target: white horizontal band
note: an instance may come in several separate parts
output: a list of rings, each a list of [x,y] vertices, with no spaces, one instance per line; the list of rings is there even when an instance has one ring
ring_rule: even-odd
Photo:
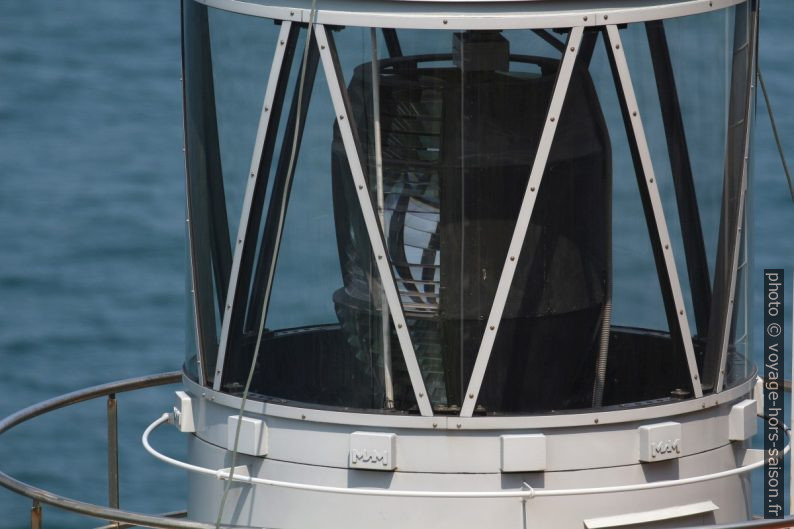
[[[367,496],[474,499],[479,498],[510,498],[531,499],[539,497],[554,497],[627,492],[672,487],[715,480],[745,473],[764,465],[766,459],[761,460],[736,468],[709,474],[679,479],[638,484],[600,487],[565,489],[524,489],[505,491],[427,491],[337,487],[290,482],[247,476],[232,476],[232,480],[236,482],[270,486],[315,492]],[[183,462],[164,455],[152,448],[148,440],[150,433],[163,424],[171,420],[171,414],[165,413],[147,427],[142,436],[142,443],[147,452],[156,458],[173,466],[197,473],[211,476],[221,479],[229,479],[228,469],[215,470]],[[790,443],[784,448],[784,455],[789,453]]]
[[[726,8],[739,3],[744,0],[622,0],[603,3],[566,3],[532,0],[520,0],[505,2],[455,0],[426,2],[369,0],[322,0],[319,5],[315,22],[327,25],[454,30],[531,29],[634,23],[700,14]],[[309,21],[311,12],[311,0],[194,0],[214,8],[259,17],[305,23]]]

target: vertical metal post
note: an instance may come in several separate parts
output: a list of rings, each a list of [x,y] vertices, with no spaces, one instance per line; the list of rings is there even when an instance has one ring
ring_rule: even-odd
[[[373,108],[373,118],[377,199],[378,218],[381,225],[381,230],[386,233],[384,212],[385,208],[383,181],[383,170],[380,117],[380,93],[379,88],[380,74],[377,43],[377,29],[371,28],[371,73]],[[387,409],[394,409],[394,394],[392,376],[391,337],[391,324],[388,303],[384,293],[381,302],[381,320],[384,373],[385,405]]]
[[[117,400],[115,394],[109,394],[107,400],[107,434],[108,444],[107,448],[108,464],[108,505],[113,508],[119,508],[119,482],[118,459],[118,427]]]
[[[31,529],[41,529],[42,525],[42,508],[40,503],[38,500],[34,500],[31,510]]]

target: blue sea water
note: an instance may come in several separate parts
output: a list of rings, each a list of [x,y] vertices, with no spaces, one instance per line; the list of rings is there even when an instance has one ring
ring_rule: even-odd
[[[180,369],[185,339],[184,173],[182,153],[179,27],[178,0],[3,0],[0,4],[0,416],[49,397],[94,384],[139,375]],[[96,402],[55,413],[18,428],[0,438],[0,470],[58,493],[98,503],[106,502],[104,403]],[[136,511],[161,512],[184,508],[184,474],[154,461],[141,448],[139,437],[144,427],[170,405],[169,389],[119,397],[121,425],[122,506]],[[794,266],[794,210],[777,157],[763,103],[759,100],[755,148],[755,180],[753,184],[754,312],[760,312],[761,269]],[[794,41],[789,37],[794,23],[794,5],[788,0],[763,0],[761,61],[787,151],[794,162]],[[30,502],[0,488],[0,529],[26,527]],[[45,506],[45,526],[65,528],[92,526],[90,521]],[[173,455],[184,455],[182,439],[172,432],[156,436],[157,444]]]

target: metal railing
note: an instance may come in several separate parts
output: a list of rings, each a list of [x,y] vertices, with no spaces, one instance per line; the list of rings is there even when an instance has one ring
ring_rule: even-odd
[[[101,506],[54,494],[16,479],[0,471],[0,486],[33,500],[30,516],[30,529],[42,529],[43,504],[110,522],[96,529],[120,529],[132,527],[148,527],[156,529],[215,529],[215,525],[180,519],[186,515],[184,511],[152,515],[123,510],[119,508],[118,428],[118,409],[117,394],[176,383],[181,380],[182,372],[168,372],[109,383],[80,390],[47,400],[19,411],[0,421],[0,435],[20,424],[39,416],[58,409],[102,397],[107,397],[107,428],[108,490],[109,506]],[[794,527],[794,516],[783,519],[771,520],[760,519],[709,526],[696,529],[784,529]],[[791,381],[784,381],[785,392],[791,391]]]
[[[79,403],[103,397],[107,397],[107,431],[108,487],[109,507],[101,506],[58,495],[18,480],[0,471],[0,485],[14,492],[33,500],[30,517],[30,525],[32,529],[41,529],[43,517],[43,503],[65,510],[111,522],[102,528],[148,527],[156,529],[215,529],[215,525],[177,519],[186,515],[185,511],[158,515],[151,515],[119,509],[118,425],[118,409],[117,394],[176,383],[181,380],[182,372],[170,372],[119,381],[79,390],[32,405],[11,415],[0,421],[0,435],[29,420],[52,411]]]

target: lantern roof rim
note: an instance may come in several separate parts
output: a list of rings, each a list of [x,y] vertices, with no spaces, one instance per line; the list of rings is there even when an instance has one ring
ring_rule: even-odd
[[[312,0],[193,0],[214,8],[257,17],[305,23],[311,21],[324,25],[409,29],[473,30],[527,29],[606,26],[612,24],[623,24],[680,17],[718,11],[747,0],[315,0],[316,12],[312,13]]]

